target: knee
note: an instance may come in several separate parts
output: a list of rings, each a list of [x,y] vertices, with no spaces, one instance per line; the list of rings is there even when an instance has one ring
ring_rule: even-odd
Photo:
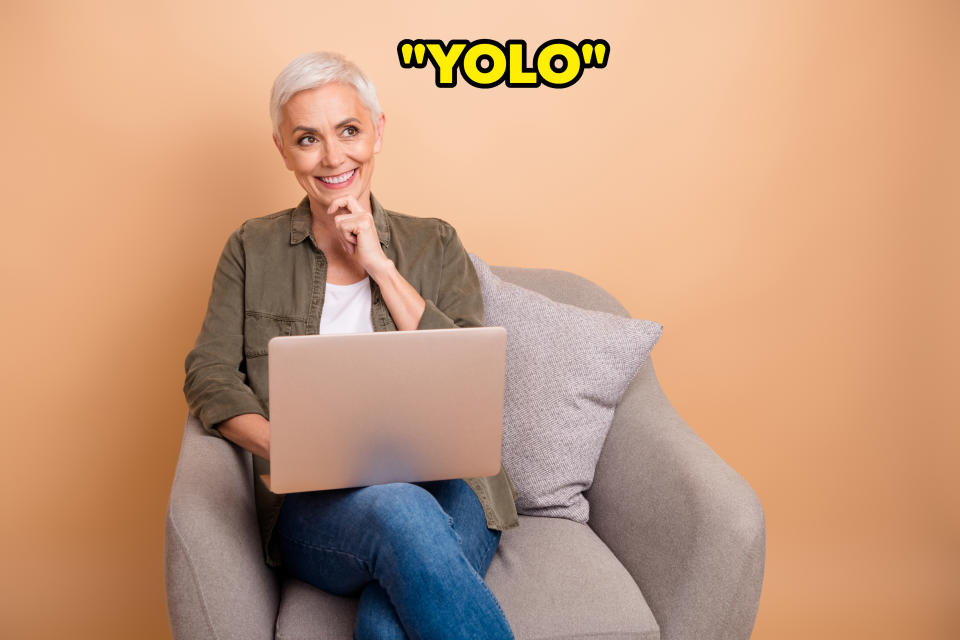
[[[364,528],[380,539],[381,549],[393,557],[405,557],[420,564],[423,558],[438,557],[459,551],[461,540],[454,528],[452,517],[443,509],[430,492],[416,485],[407,483],[395,483],[368,487],[363,490],[370,492],[364,501]]]
[[[366,487],[361,490],[365,493],[363,503],[365,519],[371,526],[385,533],[406,536],[406,534],[421,534],[432,527],[451,527],[452,519],[442,508],[433,496],[425,489],[412,483],[391,483]]]

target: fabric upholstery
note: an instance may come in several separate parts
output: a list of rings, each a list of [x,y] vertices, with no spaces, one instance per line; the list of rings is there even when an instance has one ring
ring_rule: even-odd
[[[623,566],[589,527],[564,519],[521,516],[521,526],[504,532],[498,549],[486,577],[486,582],[497,597],[518,639],[609,640],[656,640],[660,637],[657,624],[637,585]],[[286,579],[283,584],[277,638],[284,640],[350,640],[358,600],[330,594],[294,579]]]
[[[188,413],[176,472],[168,506],[165,543],[167,601],[174,636],[179,639],[226,638],[241,640],[265,640],[272,637],[279,601],[275,574],[263,562],[254,504],[251,455],[227,441],[207,435],[199,419]]]
[[[761,593],[765,552],[765,517],[759,499],[748,483],[707,445],[680,417],[661,390],[651,361],[638,374],[619,405],[596,471],[593,485],[587,494],[592,510],[590,525],[633,575],[656,616],[664,639],[676,638],[727,640],[748,638],[752,630]]]
[[[503,463],[518,492],[517,509],[520,514],[566,518],[586,524],[590,507],[581,492],[592,484],[594,471],[616,407],[629,384],[662,334],[662,325],[653,321],[634,319],[557,302],[535,291],[501,280],[480,257],[470,254],[480,280],[484,303],[484,323],[488,326],[501,326],[507,328],[507,353],[503,424]]]
[[[589,525],[608,551],[579,539],[579,562],[605,564],[610,551],[634,580],[659,627],[661,640],[744,640],[750,637],[758,606],[764,573],[765,523],[761,505],[751,487],[687,426],[669,403],[659,385],[651,358],[630,384],[614,416],[587,498],[591,504]],[[165,552],[167,607],[175,640],[273,639],[277,624],[293,630],[299,617],[309,615],[330,638],[345,637],[351,602],[307,612],[296,605],[311,601],[293,593],[307,585],[279,584],[263,562],[253,506],[251,456],[225,440],[206,435],[199,421],[188,414],[168,508]],[[563,596],[551,607],[542,594],[532,594],[527,606],[538,606],[537,621],[517,611],[509,581],[521,571],[546,573],[552,556],[563,553],[549,540],[560,530],[562,543],[579,524],[561,519],[521,517],[521,526],[506,533],[486,579],[518,630],[517,640],[541,640],[540,630],[556,619],[556,630],[569,625],[565,639],[584,637],[590,622],[580,608],[568,613]],[[579,275],[557,270],[494,266],[490,269],[501,278],[563,302],[628,317],[628,313],[607,291]],[[554,566],[553,581],[569,580],[587,603],[603,570],[582,579]],[[540,547],[536,526],[542,521],[549,530],[539,558],[521,550]],[[625,636],[605,625],[608,632],[588,635],[594,640],[616,640]],[[282,594],[283,618],[277,615]]]

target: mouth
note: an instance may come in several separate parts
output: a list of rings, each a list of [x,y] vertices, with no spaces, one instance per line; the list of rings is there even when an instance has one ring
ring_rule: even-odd
[[[341,189],[350,185],[354,179],[358,169],[354,168],[346,172],[331,176],[314,176],[316,180],[326,188],[331,189]]]

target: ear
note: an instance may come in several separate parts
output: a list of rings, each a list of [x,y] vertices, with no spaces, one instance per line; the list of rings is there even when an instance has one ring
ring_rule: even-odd
[[[286,168],[292,170],[289,159],[285,153],[282,143],[279,138],[275,135],[273,135],[273,140],[275,145],[280,153],[283,160]]]
[[[374,152],[379,153],[382,147],[384,127],[385,127],[385,114],[381,112],[377,122],[377,138],[374,147]]]

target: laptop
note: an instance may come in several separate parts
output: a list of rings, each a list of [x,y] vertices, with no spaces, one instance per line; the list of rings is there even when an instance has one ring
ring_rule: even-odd
[[[355,487],[394,482],[414,482],[495,475],[500,471],[505,371],[506,329],[500,326],[445,329],[273,337],[268,343],[270,423],[270,473],[261,476],[272,492],[283,493]]]

